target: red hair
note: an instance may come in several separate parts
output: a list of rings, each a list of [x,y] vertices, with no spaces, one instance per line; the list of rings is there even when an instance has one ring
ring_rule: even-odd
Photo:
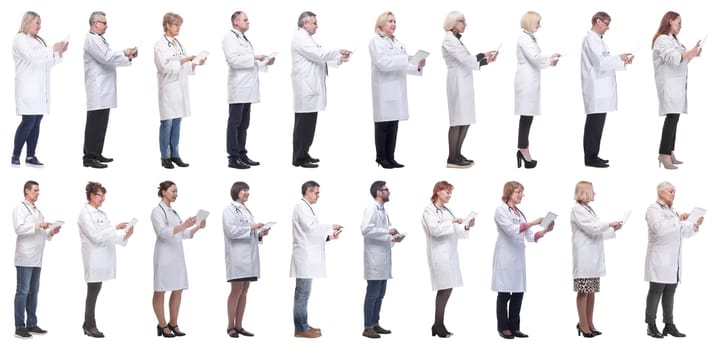
[[[432,197],[431,198],[431,202],[434,203],[437,199],[438,197],[437,192],[445,190],[452,191],[454,187],[449,183],[446,181],[440,181],[435,184],[433,191]]]

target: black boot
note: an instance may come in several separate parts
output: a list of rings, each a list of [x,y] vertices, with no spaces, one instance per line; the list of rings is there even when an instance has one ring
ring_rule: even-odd
[[[675,325],[676,324],[670,323],[666,324],[662,332],[663,337],[664,336],[671,335],[675,337],[686,337],[686,335],[678,331],[678,330]]]
[[[655,323],[651,322],[653,323],[648,323],[647,331],[647,335],[648,335],[654,338],[663,338],[664,336],[658,330]]]

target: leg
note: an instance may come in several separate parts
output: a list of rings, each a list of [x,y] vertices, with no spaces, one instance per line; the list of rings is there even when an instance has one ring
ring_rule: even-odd
[[[310,157],[309,151],[314,139],[315,135],[318,112],[309,113],[309,118],[306,119],[307,123],[306,131],[307,131],[306,137],[305,154],[309,160]]]
[[[523,293],[512,293],[510,298],[509,307],[509,324],[510,330],[515,331],[520,331],[520,314],[522,303],[523,297]]]
[[[303,156],[301,153],[302,145],[302,123],[303,113],[295,113],[294,121],[293,136],[293,144],[292,165],[300,165],[304,161]]]
[[[444,316],[448,300],[452,292],[452,288],[447,289],[438,290],[436,295],[435,308],[435,326],[439,327],[444,328]]]
[[[595,293],[588,293],[587,297],[586,312],[587,320],[589,328],[590,331],[595,332],[596,332],[596,328],[593,323],[593,316],[595,300]]]
[[[35,124],[35,120],[38,115],[23,115],[21,121],[16,130],[14,141],[13,158],[19,158],[23,148],[25,144],[29,139]],[[29,152],[25,155],[30,156]]]
[[[375,308],[373,312],[374,316],[373,322],[375,326],[379,326],[379,324],[380,312],[384,296],[385,296],[387,284],[387,280],[381,280],[380,283],[379,295],[378,296],[375,304]]]
[[[468,131],[470,125],[464,125],[460,126],[460,132],[459,137],[456,144],[457,154],[458,155],[460,159],[465,160],[467,159],[462,156],[462,147]]]
[[[231,290],[227,300],[227,307],[228,323],[227,328],[232,329],[237,328],[238,323],[237,321],[237,317],[239,302],[240,297],[242,293],[242,282],[238,281],[231,282]]]
[[[232,160],[239,159],[240,153],[240,126],[242,123],[242,111],[241,104],[237,103],[229,105],[229,113],[227,122],[226,139],[226,150],[228,154],[228,159]]]
[[[96,328],[95,309],[97,299],[102,286],[102,282],[88,282],[87,285],[87,293],[85,305],[85,321],[84,325],[85,329],[89,329]]]
[[[598,113],[594,114],[588,114],[585,121],[584,138],[584,142],[585,164],[595,162],[598,160],[598,156],[600,149],[600,145],[605,121],[606,117],[606,113]]]
[[[507,304],[510,299],[510,293],[498,292],[496,303],[497,331],[501,332],[510,330],[509,322],[509,318],[507,310]]]
[[[665,118],[662,133],[660,144],[659,153],[661,155],[671,155],[671,153],[674,149],[674,144],[675,142],[677,125],[679,120],[679,114],[667,114]]]
[[[158,325],[161,327],[166,327],[167,325],[164,312],[164,301],[165,291],[154,291],[152,301],[153,310],[158,321]]]
[[[159,144],[161,156],[162,159],[168,159],[171,157],[170,146],[170,141],[172,124],[172,120],[168,119],[166,120],[161,120],[160,124],[159,133]]]
[[[241,286],[240,297],[239,295],[237,310],[235,317],[236,326],[235,328],[239,330],[243,328],[243,318],[246,306],[246,302],[248,290],[250,285],[250,281],[242,281],[244,282],[239,282]]]
[[[87,111],[83,151],[84,149],[84,153],[83,160],[98,159],[102,154],[109,116],[109,109],[101,109],[99,110]]]
[[[170,136],[170,145],[171,153],[170,158],[180,158],[179,145],[182,117],[178,118],[172,119],[171,131]]]
[[[309,327],[307,319],[307,307],[311,289],[312,279],[308,279],[296,278],[296,286],[294,296],[294,301],[293,312],[295,333],[299,333],[307,331]]]
[[[300,165],[309,162],[309,149],[313,141],[316,126],[317,112],[312,113],[295,113],[295,127],[293,133],[293,165]]]
[[[171,292],[169,300],[169,305],[170,313],[169,311],[170,316],[169,323],[173,325],[175,329],[175,333],[179,333],[179,329],[177,328],[178,322],[179,311],[181,303],[182,295],[182,290],[175,290]]]
[[[15,328],[26,328],[25,317],[26,308],[28,296],[30,289],[32,274],[32,268],[30,267],[16,266],[17,281],[16,292],[14,302]]]
[[[39,137],[41,121],[43,117],[42,115],[38,115],[33,118],[34,122],[28,136],[27,143],[27,147],[26,158],[30,158],[35,156],[35,153]]]
[[[387,136],[387,122],[375,122],[374,125],[375,147],[376,149],[376,162],[380,162],[388,160],[388,156],[386,152]]]
[[[376,326],[375,319],[379,319],[375,312],[377,309],[377,305],[380,295],[381,284],[382,280],[367,280],[367,285],[365,297],[364,302],[364,328],[370,328]]]
[[[650,324],[655,324],[656,320],[656,316],[659,302],[662,296],[665,285],[660,283],[650,282],[646,301],[645,318],[645,323]]]
[[[243,107],[241,112],[242,116],[241,122],[239,126],[239,150],[240,158],[244,160],[247,159],[246,141],[247,137],[247,132],[250,123],[250,119],[251,103],[244,103]]]
[[[661,303],[662,301],[663,317],[663,323],[668,324],[674,324],[673,317],[674,296],[678,283],[671,284],[666,284],[662,294]]]
[[[394,155],[396,147],[396,143],[398,132],[398,127],[399,121],[391,121],[386,123],[388,123],[386,145],[386,153],[389,160],[395,162],[395,155]]]
[[[37,319],[36,312],[38,300],[39,284],[40,275],[41,269],[40,267],[31,267],[31,272],[30,285],[29,292],[27,296],[26,306],[27,316],[27,328],[31,328],[37,325]]]
[[[576,302],[579,319],[579,326],[582,331],[586,333],[591,332],[587,316],[587,311],[588,293],[577,292]]]
[[[449,152],[447,162],[455,162],[459,161],[459,152],[458,147],[461,130],[460,131],[461,126],[450,126],[448,132]]]
[[[529,143],[528,139],[531,127],[533,120],[533,116],[525,115],[521,115],[519,120],[518,137],[518,148],[524,157],[524,159],[531,161],[532,159],[528,149]]]

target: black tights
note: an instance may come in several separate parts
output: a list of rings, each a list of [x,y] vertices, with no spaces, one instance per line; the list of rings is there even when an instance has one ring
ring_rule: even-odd
[[[447,303],[450,296],[452,292],[452,288],[447,289],[438,290],[436,295],[435,310],[435,325],[444,325],[444,316]]]
[[[469,125],[461,125],[457,126],[450,126],[448,133],[449,151],[448,161],[456,161],[460,160],[462,146],[468,131]]]

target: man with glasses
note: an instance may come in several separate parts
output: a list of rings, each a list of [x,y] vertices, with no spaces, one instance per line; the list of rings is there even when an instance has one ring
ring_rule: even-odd
[[[108,163],[114,160],[111,158],[107,158],[102,155],[110,109],[117,107],[116,66],[129,66],[133,58],[137,58],[138,52],[137,48],[128,48],[122,51],[112,51],[103,36],[108,28],[105,12],[97,11],[92,13],[89,19],[90,30],[86,36],[84,47],[84,65],[87,109],[87,113],[84,137],[83,156],[83,167],[106,168]]]
[[[582,88],[586,117],[583,142],[585,166],[603,168],[609,167],[608,161],[599,157],[599,152],[603,129],[607,112],[616,111],[617,103],[616,70],[624,70],[627,65],[632,63],[633,57],[632,53],[625,53],[618,55],[610,55],[609,50],[602,38],[605,33],[609,28],[611,17],[605,12],[597,12],[592,18],[592,27],[583,41],[581,55],[581,72]]]
[[[385,329],[379,325],[379,315],[388,280],[392,278],[391,271],[392,260],[391,255],[391,250],[395,242],[400,242],[406,237],[395,228],[390,228],[391,224],[389,217],[385,210],[385,204],[389,201],[390,193],[385,181],[375,181],[370,188],[370,193],[375,201],[365,209],[361,226],[361,232],[364,238],[364,277],[367,281],[367,287],[364,302],[364,330],[362,335],[369,338],[380,338],[382,334],[391,334],[390,330]]]

